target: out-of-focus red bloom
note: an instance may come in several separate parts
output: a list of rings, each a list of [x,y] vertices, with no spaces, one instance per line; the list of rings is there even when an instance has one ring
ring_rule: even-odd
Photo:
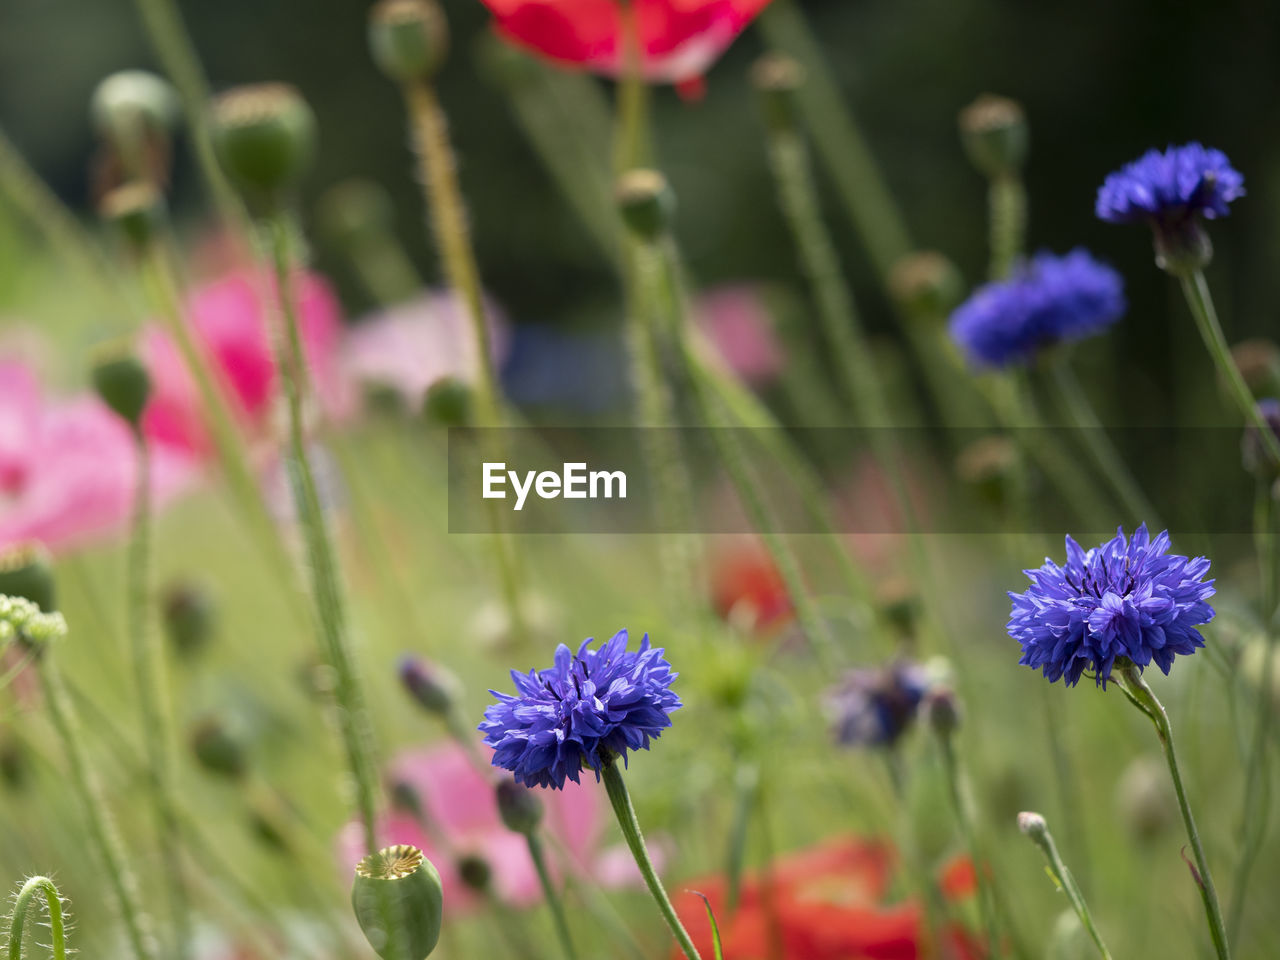
[[[712,603],[716,612],[725,621],[745,622],[755,629],[765,630],[790,617],[793,611],[786,585],[768,553],[760,543],[754,540],[738,542],[717,552],[713,560],[711,578]]]
[[[882,902],[888,891],[895,857],[886,845],[845,837],[776,861],[769,872],[744,877],[735,911],[728,910],[726,884],[722,876],[695,880],[677,900],[677,910],[700,952],[713,953],[712,938],[703,903],[694,890],[707,895],[718,921],[725,956],[740,960],[925,960],[922,911],[913,900],[887,905]],[[958,925],[949,924],[941,935],[943,950],[931,960],[980,960],[985,955],[976,940]],[[942,886],[948,897],[967,895],[970,889],[962,880],[968,863],[958,861],[945,870]]]
[[[186,318],[197,344],[212,362],[212,369],[228,390],[232,408],[249,434],[263,430],[278,386],[270,323],[276,322],[276,305],[264,301],[264,294],[273,287],[245,268],[196,290],[187,304]],[[199,393],[170,334],[156,326],[145,332],[141,349],[152,379],[152,397],[144,415],[144,431],[150,439],[200,455],[213,452]],[[328,284],[317,275],[303,273],[295,279],[300,331],[312,384],[325,412],[335,416],[347,402],[348,392],[337,368],[337,352],[341,332],[340,307]]]
[[[638,27],[644,77],[651,81],[686,85],[697,80],[770,0],[632,0]],[[623,6],[618,0],[482,0],[494,15],[500,35],[557,62],[615,76],[623,71],[625,58]]]

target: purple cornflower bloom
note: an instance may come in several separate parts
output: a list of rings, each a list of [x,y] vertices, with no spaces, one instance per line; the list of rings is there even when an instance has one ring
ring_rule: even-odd
[[[1107,177],[1098,192],[1095,210],[1100,219],[1114,223],[1153,222],[1158,228],[1174,226],[1194,217],[1213,219],[1228,216],[1230,203],[1244,194],[1243,175],[1233,168],[1224,153],[1194,142],[1181,146],[1170,146],[1164,151],[1152,150]]]
[[[1029,360],[1040,350],[1060,342],[1082,339],[1105,330],[1122,316],[1126,308],[1122,279],[1114,270],[1094,259],[1087,251],[1078,248],[1063,256],[1041,253],[1017,266],[1009,279],[989,283],[977,289],[952,315],[949,332],[974,366],[998,368]]]
[[[898,661],[881,668],[860,668],[849,670],[837,686],[827,694],[827,703],[832,719],[835,739],[843,746],[891,747],[909,729],[918,714],[920,705],[930,686],[924,667],[909,661]]]
[[[1063,677],[1067,685],[1075,685],[1085,670],[1091,670],[1098,685],[1105,688],[1116,660],[1125,657],[1141,669],[1153,661],[1167,675],[1176,654],[1189,655],[1205,643],[1196,627],[1210,621],[1216,613],[1206,601],[1215,593],[1214,580],[1203,580],[1210,567],[1209,559],[1167,554],[1170,544],[1167,530],[1152,540],[1144,523],[1128,540],[1121,528],[1113,539],[1085,552],[1069,535],[1066,539],[1067,563],[1062,567],[1048,558],[1040,568],[1024,571],[1033,584],[1024,594],[1008,593],[1013,603],[1007,631],[1022,647],[1021,663],[1040,669],[1051,682]]]
[[[618,755],[626,762],[628,750],[648,749],[650,741],[671,725],[669,714],[683,704],[670,687],[676,676],[660,648],[651,648],[647,633],[636,652],[628,651],[628,633],[624,628],[597,650],[587,649],[594,639],[585,639],[575,656],[563,643],[557,647],[552,668],[511,673],[517,692],[516,697],[490,690],[499,701],[485,709],[485,721],[479,726],[486,744],[494,749],[493,765],[509,770],[523,785],[562,788],[567,778],[577,784],[583,766],[593,769],[599,780],[602,764],[608,756]]]

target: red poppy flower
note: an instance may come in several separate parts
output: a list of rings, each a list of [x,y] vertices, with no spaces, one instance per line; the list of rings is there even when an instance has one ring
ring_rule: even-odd
[[[698,79],[770,0],[632,0],[637,19],[644,75],[650,81],[685,84]],[[552,60],[609,75],[617,75],[623,69],[624,55],[622,4],[615,0],[482,0],[494,15],[499,34]]]
[[[792,607],[785,583],[767,551],[757,543],[739,543],[718,553],[713,562],[711,589],[713,605],[718,615],[726,621],[745,622],[758,630],[765,630],[792,616]]]
[[[893,851],[884,844],[845,837],[778,860],[769,872],[744,876],[736,909],[728,910],[725,880],[721,876],[692,881],[689,886],[707,895],[718,919],[724,955],[739,960],[923,960],[922,911],[912,899],[885,906],[894,863]],[[690,891],[678,898],[676,908],[700,952],[709,956],[714,952],[710,928],[700,896]],[[944,947],[932,960],[981,960],[985,955],[978,941],[959,924],[948,924],[940,936]],[[949,899],[971,893],[972,870],[967,861],[959,859],[943,870],[942,887]]]

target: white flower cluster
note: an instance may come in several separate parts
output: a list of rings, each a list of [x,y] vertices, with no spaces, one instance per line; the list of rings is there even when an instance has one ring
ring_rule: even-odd
[[[0,595],[0,646],[20,636],[31,642],[41,644],[62,639],[67,633],[66,621],[60,613],[44,613],[31,601],[21,598]]]

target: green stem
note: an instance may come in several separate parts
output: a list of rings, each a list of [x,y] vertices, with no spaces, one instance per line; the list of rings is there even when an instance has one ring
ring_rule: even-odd
[[[621,0],[619,14],[622,19],[621,33],[623,46],[622,70],[618,88],[617,117],[615,131],[614,177],[636,168],[648,165],[651,158],[651,149],[649,123],[649,90],[643,74],[643,51],[639,33],[638,14],[631,0]]]
[[[160,854],[165,868],[171,915],[174,957],[188,956],[192,939],[187,890],[182,857],[182,838],[173,783],[171,748],[173,734],[171,713],[168,707],[163,648],[159,634],[150,623],[153,596],[151,582],[151,455],[141,431],[135,431],[137,474],[132,535],[129,547],[128,566],[128,614],[133,666],[147,759],[147,778],[157,823]]]
[[[289,227],[282,216],[276,216],[266,224],[285,330],[277,340],[277,363],[288,406],[289,470],[296,512],[304,535],[312,581],[313,602],[325,658],[335,674],[334,696],[337,702],[340,727],[355,788],[358,811],[363,825],[366,850],[378,850],[375,826],[378,780],[370,719],[349,644],[348,627],[333,548],[307,452],[304,422],[302,386],[305,361],[292,286],[292,262]]]
[[[1058,352],[1048,362],[1051,378],[1059,398],[1076,428],[1081,434],[1096,464],[1108,479],[1123,504],[1132,516],[1133,523],[1145,522],[1159,529],[1162,525],[1155,509],[1147,498],[1113,445],[1074,372],[1066,351]]]
[[[9,931],[8,952],[9,960],[22,960],[23,935],[27,915],[38,894],[44,898],[49,919],[48,925],[51,935],[51,950],[53,960],[66,960],[67,955],[66,936],[61,897],[51,878],[40,876],[33,876],[25,881],[15,898]]]
[[[1146,683],[1139,668],[1130,662],[1117,665],[1119,685],[1129,697],[1153,722],[1168,766],[1196,866],[1194,879],[1201,895],[1212,940],[1219,960],[1229,960],[1230,952],[1220,904],[1183,782],[1175,750],[1171,725],[1165,709]]]
[[[1280,464],[1280,440],[1259,410],[1255,399],[1231,356],[1203,271],[1195,269],[1177,275],[1184,295],[1198,328],[1206,348],[1246,421],[1257,429],[1270,457]]]
[[[542,842],[536,830],[525,834],[530,857],[533,862],[549,908],[551,912],[556,932],[567,960],[576,960],[577,956],[560,896],[553,883],[547,868]]]
[[[1042,851],[1048,863],[1050,871],[1058,886],[1063,890],[1082,925],[1092,940],[1103,960],[1111,960],[1111,955],[1102,938],[1094,922],[1086,901],[1073,875],[1062,859],[1053,838],[1046,825],[1043,830],[1035,830],[1028,832],[1028,836]]]
[[[996,910],[989,878],[984,875],[985,867],[972,813],[962,786],[962,773],[952,734],[939,734],[936,738],[940,748],[949,795],[966,848],[975,870],[980,910],[989,950],[994,953],[999,950],[1000,941]]]
[[[1011,172],[993,178],[989,183],[988,191],[990,246],[990,276],[994,281],[1009,277],[1016,260],[1023,254],[1027,219],[1027,202],[1024,184],[1017,173]]]
[[[71,786],[83,808],[90,836],[106,870],[110,888],[125,926],[127,937],[135,960],[155,960],[155,948],[149,929],[150,923],[139,902],[137,883],[128,866],[120,838],[106,806],[98,780],[86,757],[74,711],[53,654],[46,652],[38,670],[45,703],[67,758]]]
[[[839,86],[796,0],[774,0],[759,17],[760,29],[771,46],[784,51],[806,66],[806,80],[798,92],[798,102],[820,159],[836,187],[839,197],[884,283],[895,264],[913,248],[903,217],[888,189],[866,141],[841,96]]]
[[[625,781],[614,757],[603,758],[601,773],[611,805],[617,818],[625,841],[655,902],[688,960],[702,960],[692,940],[679,919],[649,856],[641,830]]]

